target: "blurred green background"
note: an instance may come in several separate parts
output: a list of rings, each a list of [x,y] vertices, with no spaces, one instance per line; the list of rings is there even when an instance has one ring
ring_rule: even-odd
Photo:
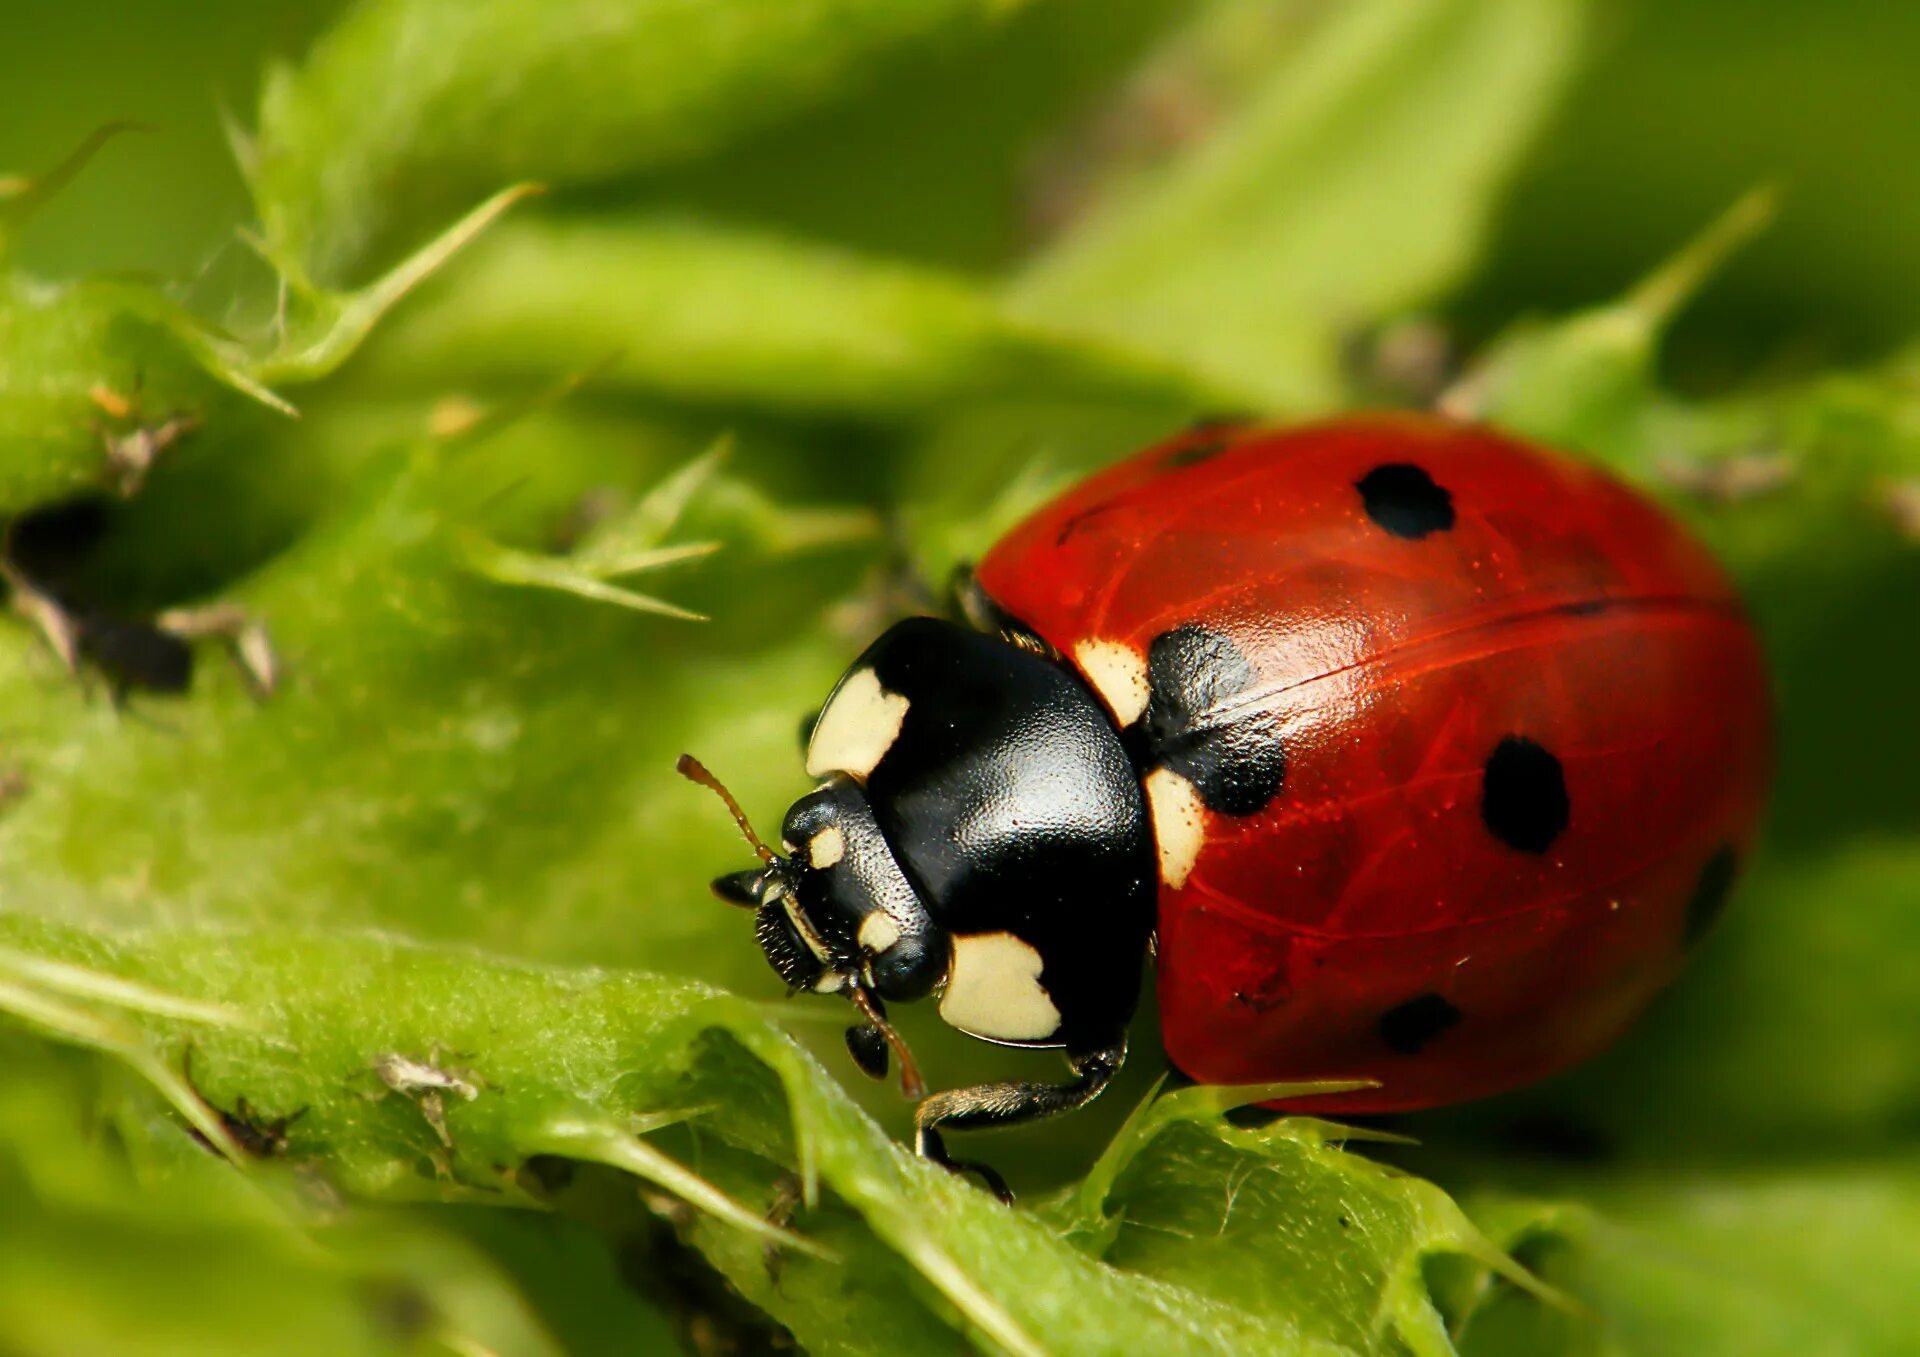
[[[19,613],[45,600],[139,624],[168,608],[234,602],[268,627],[284,672],[264,700],[209,639],[185,694],[108,699],[109,665],[70,678],[26,615],[0,646],[0,1353],[1020,1350],[1026,1352],[1914,1353],[1920,1342],[1920,715],[1920,173],[1920,14],[1901,6],[1514,0],[884,0],[50,4],[9,0],[0,51],[0,241],[0,487]],[[1608,463],[1664,498],[1725,557],[1755,606],[1779,679],[1782,760],[1768,845],[1696,968],[1616,1052],[1540,1089],[1395,1125],[1421,1143],[1356,1146],[1310,1121],[1249,1125],[1190,1092],[1119,1132],[1162,1068],[1145,1015],[1127,1081],[1086,1117],[981,1146],[1025,1193],[1014,1214],[898,1151],[907,1110],[891,1088],[855,1085],[829,1005],[783,1004],[743,925],[703,889],[739,855],[723,817],[670,769],[696,749],[768,824],[801,786],[795,727],[899,598],[900,565],[936,579],[1059,483],[1220,407],[1290,415],[1434,398],[1449,386],[1466,409]],[[1052,1064],[962,1041],[924,1013],[902,1021],[937,1086]],[[98,128],[134,120],[43,202],[33,186]],[[776,1268],[760,1221],[797,1176],[808,1189]],[[169,421],[180,435],[141,478],[126,467]],[[536,200],[465,213],[519,181],[548,187]]]
[[[1901,7],[1845,0],[1820,8],[1698,0],[1690,4],[1614,3],[1597,6],[1566,92],[1497,199],[1489,245],[1447,305],[1469,335],[1484,336],[1522,312],[1571,310],[1623,288],[1747,188],[1772,181],[1788,190],[1778,220],[1677,327],[1672,360],[1687,380],[1709,385],[1870,359],[1911,338],[1920,289],[1913,222],[1920,213],[1920,181],[1902,169],[1920,156],[1913,75],[1920,17]],[[1011,17],[999,39],[909,55],[906,70],[879,71],[889,105],[913,115],[875,122],[871,100],[833,100],[716,162],[606,191],[609,198],[650,197],[752,216],[892,254],[987,273],[1009,264],[1028,245],[1018,168],[1061,120],[1084,113],[1188,8],[1169,0],[1130,0],[1106,5],[1034,5]],[[52,164],[104,121],[140,119],[155,132],[95,164],[22,238],[22,265],[58,277],[125,268],[182,276],[203,268],[250,212],[221,128],[223,111],[247,120],[266,60],[298,58],[341,6],[329,3],[80,5],[18,0],[8,6],[8,117],[0,128],[0,162],[21,169]],[[1315,11],[1305,3],[1274,7],[1293,16]],[[875,193],[873,166],[884,165],[884,193]]]

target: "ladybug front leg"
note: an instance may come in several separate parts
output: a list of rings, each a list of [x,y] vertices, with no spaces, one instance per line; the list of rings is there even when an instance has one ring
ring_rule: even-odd
[[[1101,1094],[1124,1063],[1127,1048],[1124,1037],[1114,1045],[1094,1051],[1069,1054],[1068,1060],[1076,1078],[1068,1084],[1013,1082],[986,1084],[945,1091],[926,1098],[916,1109],[916,1150],[921,1156],[952,1171],[976,1174],[1001,1201],[1011,1204],[1013,1197],[1003,1178],[990,1167],[977,1162],[952,1159],[947,1153],[941,1129],[974,1130],[1001,1128],[1038,1121],[1081,1108]]]

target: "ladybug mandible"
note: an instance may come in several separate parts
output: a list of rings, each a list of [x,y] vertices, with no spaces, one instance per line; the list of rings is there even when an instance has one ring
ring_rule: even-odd
[[[1200,428],[1094,476],[1039,510],[992,548],[957,592],[968,624],[917,616],[886,630],[840,680],[813,727],[805,766],[820,783],[787,813],[782,853],[714,884],[723,899],[756,909],[757,940],[790,988],[847,995],[864,1016],[848,1045],[868,1074],[884,1075],[891,1045],[914,1095],[919,1080],[882,1004],[934,996],[947,1023],[992,1043],[1064,1050],[1071,1082],[992,1084],[932,1094],[917,1107],[919,1153],[950,1166],[940,1132],[1024,1123],[1087,1104],[1121,1066],[1146,957],[1155,955],[1162,1036],[1172,1065],[1205,1083],[1370,1078],[1376,1087],[1313,1099],[1314,1111],[1377,1113],[1462,1101],[1516,1087],[1585,1058],[1614,1038],[1670,979],[1721,908],[1759,820],[1769,768],[1770,702],[1761,651],[1733,588],[1703,548],[1653,505],[1602,472],[1489,430],[1418,415],[1386,415],[1291,428]]]

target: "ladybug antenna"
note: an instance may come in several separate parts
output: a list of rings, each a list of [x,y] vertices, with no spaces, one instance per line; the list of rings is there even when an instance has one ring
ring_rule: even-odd
[[[904,1039],[886,1019],[880,1003],[861,986],[856,984],[848,987],[849,997],[869,1026],[881,1036],[900,1064],[900,1083],[903,1096],[917,1102],[926,1092],[923,1079]]]
[[[769,867],[775,864],[776,856],[756,834],[736,799],[719,779],[691,754],[682,753],[675,764],[676,771],[688,780],[712,790],[721,798],[740,831],[759,859]]]

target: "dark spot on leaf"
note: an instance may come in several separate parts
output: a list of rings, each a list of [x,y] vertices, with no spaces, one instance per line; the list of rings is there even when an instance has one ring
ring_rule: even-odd
[[[194,661],[192,649],[185,640],[148,622],[97,612],[79,614],[79,649],[117,688],[169,695],[185,694],[191,684]]]
[[[223,1128],[237,1147],[254,1159],[271,1159],[283,1156],[288,1148],[288,1129],[308,1111],[304,1106],[282,1117],[268,1117],[252,1106],[245,1097],[236,1098],[233,1110],[213,1109]],[[207,1151],[218,1153],[209,1138],[196,1128],[189,1128],[188,1134]]]
[[[650,1222],[635,1222],[615,1239],[612,1250],[617,1279],[644,1302],[668,1316],[686,1353],[728,1357],[796,1351],[792,1335],[749,1302],[683,1238],[682,1231],[663,1219]]]
[[[577,1170],[576,1162],[561,1155],[535,1154],[522,1162],[519,1175],[522,1181],[534,1194],[549,1197],[562,1193],[573,1184]]]
[[[1708,933],[1723,913],[1738,875],[1738,858],[1733,846],[1727,845],[1720,848],[1709,858],[1697,880],[1687,906],[1684,930],[1684,943],[1691,947]]]
[[[1451,493],[1434,482],[1425,470],[1412,464],[1392,463],[1376,467],[1356,482],[1366,513],[1380,527],[1397,538],[1416,539],[1451,528],[1456,523]]]
[[[9,562],[21,573],[45,590],[64,594],[106,538],[118,512],[117,503],[103,495],[89,494],[29,509],[18,516],[6,530],[6,549]]]
[[[424,1336],[437,1318],[433,1301],[424,1291],[410,1283],[385,1279],[364,1282],[368,1305],[377,1324],[400,1340],[409,1341]]]
[[[1488,759],[1483,769],[1481,812],[1487,828],[1506,845],[1524,852],[1544,853],[1569,824],[1570,804],[1560,760],[1539,744],[1522,736],[1504,737]]]
[[[1433,1040],[1459,1022],[1463,1015],[1453,1004],[1438,994],[1428,993],[1407,1001],[1384,1014],[1379,1021],[1379,1032],[1382,1039],[1391,1050],[1404,1055],[1416,1055]]]
[[[14,520],[5,531],[5,554],[19,588],[38,594],[41,606],[58,611],[69,625],[78,657],[98,669],[108,680],[117,698],[135,690],[174,696],[189,690],[193,674],[193,654],[188,642],[143,617],[125,598],[109,598],[93,572],[94,558],[119,520],[119,506],[102,495],[86,495],[30,509]]]

